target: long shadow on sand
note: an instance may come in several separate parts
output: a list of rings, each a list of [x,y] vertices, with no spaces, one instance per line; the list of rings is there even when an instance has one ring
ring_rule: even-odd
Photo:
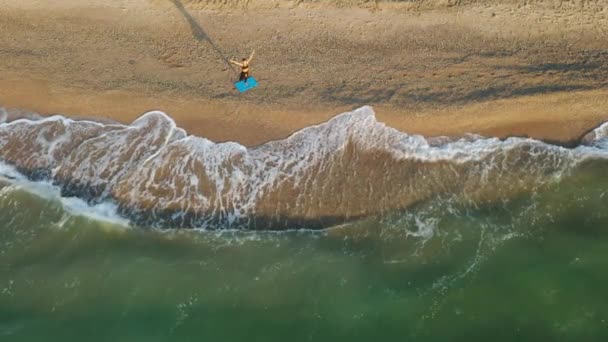
[[[173,3],[188,23],[190,25],[192,33],[195,39],[202,42],[208,42],[213,49],[217,52],[225,63],[237,74],[237,71],[224,54],[205,31],[186,9],[180,1],[181,0],[168,0]]]

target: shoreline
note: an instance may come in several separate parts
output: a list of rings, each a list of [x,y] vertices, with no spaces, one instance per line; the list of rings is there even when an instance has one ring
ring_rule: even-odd
[[[108,91],[100,93],[79,89],[63,87],[39,80],[0,80],[0,89],[4,89],[0,97],[0,106],[26,113],[31,112],[45,116],[59,114],[70,118],[100,121],[110,121],[129,124],[148,111],[159,110],[166,113],[175,120],[176,124],[191,134],[217,142],[233,141],[249,147],[275,140],[282,140],[300,129],[325,122],[337,115],[354,110],[361,106],[348,106],[295,108],[278,105],[262,105],[224,101],[216,101],[186,97],[151,96],[133,91]],[[589,91],[568,92],[483,102],[462,106],[454,106],[425,110],[401,110],[392,107],[371,105],[379,121],[405,133],[433,137],[441,136],[456,137],[473,134],[504,139],[510,137],[528,137],[554,144],[569,146],[575,146],[584,135],[608,120],[608,90],[593,90]],[[9,121],[20,117],[15,115],[7,117]],[[35,98],[30,97],[31,92],[37,94]]]
[[[490,1],[475,1],[465,5],[439,5],[424,9],[433,1],[420,1],[421,6],[405,7],[382,3],[381,10],[323,7],[304,2],[294,8],[265,8],[271,2],[257,1],[241,13],[239,1],[215,8],[196,1],[92,0],[85,4],[75,0],[61,0],[49,5],[33,0],[0,0],[0,37],[0,106],[30,110],[44,115],[57,114],[74,117],[129,123],[148,110],[162,110],[190,133],[216,141],[236,141],[248,147],[283,138],[304,127],[325,122],[334,116],[368,104],[375,110],[378,120],[403,132],[428,136],[459,136],[470,133],[491,137],[525,136],[570,146],[586,133],[608,119],[608,40],[602,38],[608,30],[608,7],[589,5],[581,7],[514,3],[500,4]],[[262,86],[239,96],[232,88],[230,71],[220,58],[248,54],[254,47],[257,52],[252,71]],[[250,22],[247,30],[238,25],[245,14]]]

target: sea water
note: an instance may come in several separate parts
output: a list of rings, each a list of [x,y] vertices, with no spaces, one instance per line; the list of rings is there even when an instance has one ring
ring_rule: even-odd
[[[146,137],[134,126],[74,122],[55,118],[64,128],[41,125],[40,119],[0,125],[3,163],[0,168],[0,340],[15,341],[368,341],[372,340],[433,341],[487,340],[510,341],[602,341],[608,339],[608,185],[604,125],[589,134],[578,147],[566,148],[525,139],[499,140],[473,136],[455,140],[407,136],[378,125],[366,112],[344,117],[269,145],[248,149],[236,144],[222,145],[202,141],[169,124],[167,134],[154,130]],[[107,153],[123,148],[133,159],[120,168],[96,149],[120,138],[124,142]],[[171,187],[165,201],[137,197],[137,191],[155,194],[164,179]],[[115,191],[126,178],[131,180],[130,191]],[[25,143],[18,146],[9,138],[17,130]],[[89,183],[73,186],[75,170]],[[173,205],[170,216],[160,210]],[[373,137],[356,127],[367,127]],[[324,184],[312,182],[324,175]]]

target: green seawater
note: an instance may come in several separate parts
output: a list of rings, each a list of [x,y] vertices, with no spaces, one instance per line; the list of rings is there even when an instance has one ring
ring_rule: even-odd
[[[608,341],[608,164],[599,162],[586,165],[574,174],[535,193],[525,193],[485,203],[453,203],[447,198],[435,198],[401,213],[363,220],[320,232],[306,231],[266,232],[160,231],[122,226],[67,211],[58,199],[40,197],[26,188],[6,182],[0,183],[0,341],[430,341]]]

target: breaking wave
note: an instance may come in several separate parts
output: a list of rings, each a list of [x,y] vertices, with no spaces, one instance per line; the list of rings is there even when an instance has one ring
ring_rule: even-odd
[[[368,216],[381,216],[404,210],[420,202],[444,197],[454,201],[478,205],[536,191],[547,185],[561,180],[584,163],[608,159],[608,123],[587,134],[577,148],[567,148],[525,138],[510,138],[503,140],[470,135],[458,139],[432,138],[406,134],[377,121],[371,107],[363,107],[352,112],[341,114],[325,123],[300,130],[286,139],[248,148],[233,142],[215,143],[204,138],[189,135],[164,113],[156,111],[147,113],[129,125],[70,120],[59,115],[36,120],[24,119],[7,122],[0,109],[0,159],[32,181],[45,182],[59,191],[64,198],[77,198],[94,207],[115,208],[118,214],[135,224],[161,228],[244,228],[251,229],[322,228]],[[5,179],[17,179],[16,173],[5,167],[0,170]]]

